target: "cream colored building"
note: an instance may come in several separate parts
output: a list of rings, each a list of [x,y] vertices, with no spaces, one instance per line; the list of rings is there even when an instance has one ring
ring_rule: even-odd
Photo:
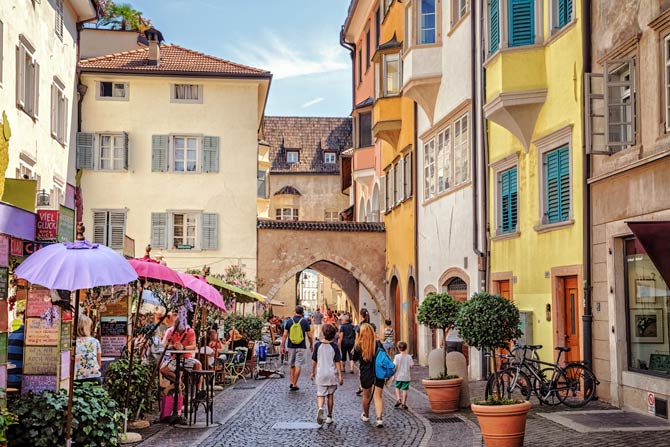
[[[75,79],[78,45],[78,24],[95,19],[97,15],[94,1],[88,0],[57,0],[49,1],[1,0],[0,5],[0,112],[6,112],[13,136],[10,141],[9,164],[5,176],[9,178],[29,178],[37,181],[37,188],[40,192],[38,206],[58,209],[59,204],[64,204],[68,180],[68,160],[75,137],[76,125],[75,113],[77,101]]]
[[[77,167],[84,172],[81,179],[84,209],[83,220],[94,240],[121,250],[124,234],[134,239],[139,250],[150,242],[154,249],[152,255],[162,254],[170,267],[181,270],[209,265],[213,273],[223,272],[228,265],[239,264],[254,278],[256,267],[256,175],[258,160],[258,140],[271,78],[269,72],[228,61],[174,45],[159,45],[160,33],[148,30],[149,47],[81,61],[81,82],[87,90],[83,100],[81,130],[77,138]]]

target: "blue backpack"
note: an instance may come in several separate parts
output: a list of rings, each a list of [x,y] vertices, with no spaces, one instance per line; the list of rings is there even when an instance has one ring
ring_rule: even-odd
[[[379,349],[376,355],[375,364],[375,374],[378,379],[390,379],[395,373],[395,365],[390,358],[384,349]]]

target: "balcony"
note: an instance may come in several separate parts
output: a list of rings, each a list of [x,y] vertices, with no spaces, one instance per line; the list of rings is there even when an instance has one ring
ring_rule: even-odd
[[[399,96],[391,96],[377,99],[374,106],[373,113],[373,137],[378,138],[386,142],[396,149],[402,126],[401,111],[401,102],[402,98]]]
[[[505,128],[517,138],[528,152],[536,121],[547,96],[547,85],[545,61],[545,48],[540,46],[529,46],[514,48],[504,48],[486,62],[486,103],[483,108],[486,118]]]
[[[442,76],[442,49],[441,45],[433,45],[429,46],[414,46],[405,56],[403,60],[403,94],[415,101],[424,111],[432,124]]]

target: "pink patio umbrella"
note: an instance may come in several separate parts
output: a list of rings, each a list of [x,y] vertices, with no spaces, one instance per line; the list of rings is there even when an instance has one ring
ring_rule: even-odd
[[[168,283],[180,286],[184,286],[182,279],[176,271],[165,265],[159,263],[147,256],[143,258],[128,259],[128,262],[137,273],[140,279]]]
[[[178,275],[187,289],[191,290],[220,309],[226,312],[226,308],[223,299],[218,291],[204,280],[189,274],[180,272]]]

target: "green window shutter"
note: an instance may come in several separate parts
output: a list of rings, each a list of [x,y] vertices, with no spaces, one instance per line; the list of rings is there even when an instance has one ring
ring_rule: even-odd
[[[572,10],[573,6],[572,4],[572,0],[558,0],[558,14],[557,27],[558,29],[562,28],[571,21],[572,17]]]
[[[167,249],[167,243],[168,217],[167,213],[151,213],[151,243],[152,247],[159,249]]]
[[[168,161],[169,145],[169,135],[152,135],[152,172],[167,172],[169,169]]]
[[[559,150],[559,175],[560,197],[559,206],[560,220],[565,221],[569,220],[570,214],[570,201],[571,197],[570,190],[570,170],[569,149],[566,147]]]
[[[202,172],[219,172],[219,136],[204,136],[202,143]]]
[[[93,218],[93,242],[99,244],[106,245],[107,241],[107,211],[95,211]]]
[[[545,212],[546,218],[546,223],[554,223],[568,220],[570,208],[570,174],[569,151],[568,147],[565,147],[549,153],[545,157],[545,180],[546,208]]]
[[[124,168],[127,172],[129,165],[129,136],[127,132],[123,132],[124,140]]]
[[[534,0],[509,0],[509,43],[510,47],[529,45],[534,44]]]
[[[77,169],[95,169],[94,158],[94,139],[95,137],[93,133],[78,132],[76,140],[77,145],[76,160],[76,165]]]
[[[108,236],[107,245],[114,250],[123,250],[126,224],[126,215],[125,211],[110,211],[109,215]]]
[[[516,231],[518,220],[518,205],[517,182],[517,168],[515,167],[500,174],[500,229],[502,233],[508,233]]]
[[[218,218],[218,214],[206,213],[202,215],[202,250],[214,250],[218,249],[219,245]]]
[[[489,8],[489,53],[492,54],[498,50],[500,42],[500,34],[499,11],[499,0],[489,0],[488,6]]]

